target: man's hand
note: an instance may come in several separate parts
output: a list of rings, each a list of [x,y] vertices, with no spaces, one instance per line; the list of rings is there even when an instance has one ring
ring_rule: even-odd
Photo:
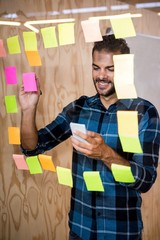
[[[40,88],[39,83],[37,78],[35,77],[36,78],[37,86],[37,92],[25,92],[24,90],[24,86],[22,85],[19,92],[19,100],[22,111],[29,110],[35,108],[37,107],[35,106],[37,106],[40,94]]]
[[[86,140],[86,142],[82,142],[77,140],[77,139],[72,136],[71,139],[72,144],[74,148],[78,151],[91,158],[102,160],[106,166],[110,169],[111,169],[111,164],[113,163],[122,165],[126,166],[130,166],[130,165],[129,161],[128,161],[122,157],[110,147],[106,144],[100,134],[91,131],[87,131],[87,134],[81,133],[83,132],[76,131],[75,134]]]
[[[85,134],[79,131],[74,132],[76,135],[84,139],[87,142],[82,142],[78,140],[72,136],[71,139],[72,144],[75,149],[80,152],[89,157],[97,159],[103,159],[104,151],[105,151],[107,155],[107,149],[109,148],[105,143],[103,139],[100,134],[94,132],[88,131],[87,130],[87,134]]]

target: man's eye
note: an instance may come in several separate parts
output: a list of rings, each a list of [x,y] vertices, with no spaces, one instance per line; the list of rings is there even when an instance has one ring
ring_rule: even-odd
[[[93,70],[98,71],[99,69],[100,68],[94,67],[93,66]]]
[[[108,71],[113,72],[114,72],[114,68],[108,68]]]

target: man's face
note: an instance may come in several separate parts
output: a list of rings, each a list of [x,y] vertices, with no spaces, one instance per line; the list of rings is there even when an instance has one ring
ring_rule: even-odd
[[[109,52],[107,52],[104,50],[100,51],[94,51],[93,55],[92,70],[92,75],[95,87],[100,96],[107,97],[111,96],[111,95],[115,94],[114,79],[114,68],[113,57],[113,53]],[[121,54],[117,52],[116,54]]]

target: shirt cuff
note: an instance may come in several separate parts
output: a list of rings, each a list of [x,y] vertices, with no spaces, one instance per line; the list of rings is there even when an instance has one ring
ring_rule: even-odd
[[[20,145],[20,149],[22,153],[26,156],[35,156],[39,154],[38,148],[39,146],[38,145],[34,148],[36,149],[31,150],[27,150],[22,147],[22,145]]]

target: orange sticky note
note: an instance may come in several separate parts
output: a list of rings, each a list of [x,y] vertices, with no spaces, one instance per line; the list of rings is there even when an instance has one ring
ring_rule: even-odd
[[[47,170],[51,171],[56,172],[56,170],[52,160],[52,158],[53,157],[42,154],[39,154],[38,157],[39,160],[43,169],[46,170]]]
[[[42,64],[40,56],[38,52],[39,51],[26,51],[27,58],[30,66],[41,66]]]
[[[15,144],[20,145],[20,129],[17,127],[8,127],[8,132],[9,144]]]

